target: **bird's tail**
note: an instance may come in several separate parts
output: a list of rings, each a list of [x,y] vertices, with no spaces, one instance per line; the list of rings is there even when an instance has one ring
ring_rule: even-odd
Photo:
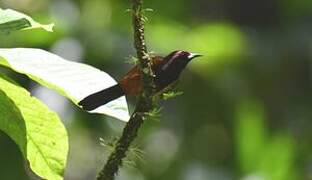
[[[89,111],[96,109],[98,107],[107,103],[124,95],[124,93],[120,85],[118,84],[114,86],[113,86],[90,95],[85,98],[78,103],[78,105],[82,106],[82,109]]]

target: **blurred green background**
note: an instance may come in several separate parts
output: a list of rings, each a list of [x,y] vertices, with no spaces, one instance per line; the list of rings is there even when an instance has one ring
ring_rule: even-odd
[[[154,9],[153,13],[147,10],[146,37],[149,50],[164,55],[176,49],[181,49],[204,54],[204,57],[193,61],[181,77],[178,90],[185,93],[181,96],[162,102],[162,117],[158,120],[146,121],[134,145],[144,151],[142,158],[128,159],[116,180],[230,180],[234,179],[253,180],[304,180],[312,179],[312,70],[312,0],[187,0],[155,1],[146,0],[145,7]],[[108,72],[118,80],[132,65],[127,63],[127,57],[135,54],[133,47],[130,13],[126,10],[130,7],[129,1],[105,0],[0,0],[0,8],[12,8],[26,13],[43,23],[56,22],[55,33],[50,33],[40,30],[15,32],[7,36],[0,36],[0,47],[32,47],[46,49],[70,60],[87,63]],[[6,73],[32,92],[60,115],[69,133],[70,148],[68,165],[65,174],[65,180],[93,180],[101,168],[109,152],[107,147],[102,147],[100,138],[108,141],[119,136],[125,124],[115,119],[99,115],[87,114],[54,92],[42,87],[23,76],[0,67],[0,71]],[[14,142],[0,131],[0,180],[23,180],[38,179],[29,170]]]

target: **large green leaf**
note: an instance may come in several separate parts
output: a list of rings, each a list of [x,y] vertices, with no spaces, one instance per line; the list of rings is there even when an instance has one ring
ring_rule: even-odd
[[[12,31],[24,29],[43,28],[44,30],[49,31],[51,32],[53,28],[54,24],[50,24],[46,25],[41,24],[35,21],[30,17],[24,14],[10,9],[6,9],[4,10],[0,8],[0,33],[8,33]]]
[[[0,76],[0,129],[10,136],[16,143],[18,145],[24,156],[29,162],[31,168],[36,174],[45,179],[54,180],[63,179],[64,170],[66,165],[68,150],[68,139],[66,130],[61,121],[55,113],[50,110],[36,98],[30,96],[29,92],[17,85]]]
[[[64,59],[56,55],[40,49],[22,48],[17,48],[13,49],[0,49],[0,64],[10,68],[18,72],[26,75],[43,85],[55,90],[66,97],[73,101],[75,104],[87,96],[91,94],[114,85],[117,83],[113,78],[106,73],[95,68],[81,63],[72,62]],[[93,113],[102,113],[119,119],[125,121],[129,121],[129,115],[127,103],[125,97],[123,96],[100,107],[90,112]]]

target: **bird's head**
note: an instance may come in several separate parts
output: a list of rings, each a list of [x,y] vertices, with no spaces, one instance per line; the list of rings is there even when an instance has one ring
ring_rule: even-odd
[[[188,62],[197,57],[201,57],[202,56],[201,54],[186,52],[188,51],[176,50],[178,51],[174,51],[169,54],[166,58],[169,60],[175,60],[186,61]]]
[[[195,53],[191,53],[186,51],[178,50],[172,52],[164,58],[164,60],[166,63],[162,68],[163,70],[168,69],[177,69],[178,71],[182,71],[188,63],[189,62],[193,59],[197,57],[203,56],[202,55]]]

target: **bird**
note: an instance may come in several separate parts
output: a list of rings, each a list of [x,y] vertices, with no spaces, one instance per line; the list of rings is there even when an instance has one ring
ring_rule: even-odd
[[[121,78],[116,85],[110,87],[90,95],[86,97],[78,103],[82,108],[82,109],[87,111],[91,111],[116,99],[124,95],[131,97],[132,96],[136,96],[140,94],[143,88],[140,70],[138,65],[136,65]],[[200,54],[187,52],[187,51],[177,50],[172,52],[168,55],[164,57],[160,56],[152,56],[152,69],[154,76],[155,92],[160,92],[178,80],[181,73],[185,68],[190,61],[197,57],[203,56]]]

